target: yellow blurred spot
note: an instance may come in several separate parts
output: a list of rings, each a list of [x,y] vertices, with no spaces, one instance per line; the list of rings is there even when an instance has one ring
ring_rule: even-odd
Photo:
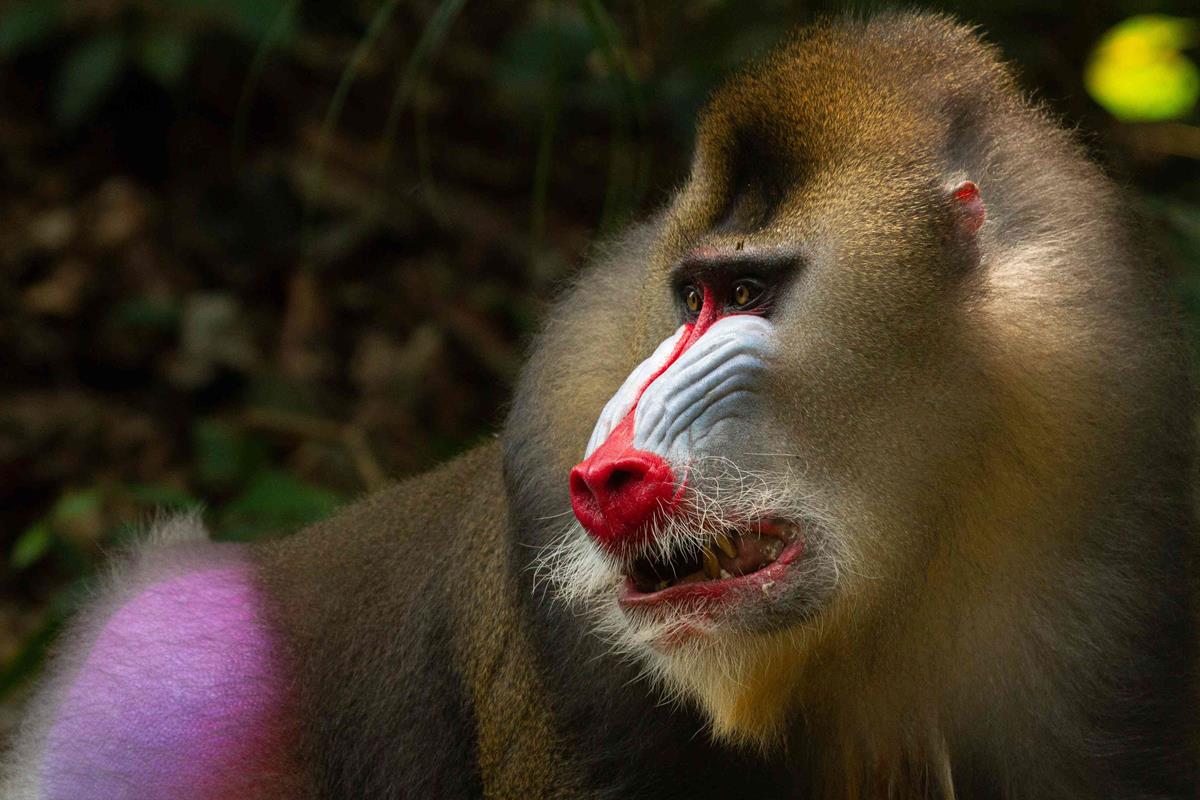
[[[1092,97],[1115,117],[1124,121],[1156,121],[1180,118],[1191,112],[1200,97],[1200,68],[1180,51],[1200,41],[1200,27],[1196,20],[1158,15],[1140,15],[1123,21],[1109,30],[1096,45],[1085,70],[1085,86]]]

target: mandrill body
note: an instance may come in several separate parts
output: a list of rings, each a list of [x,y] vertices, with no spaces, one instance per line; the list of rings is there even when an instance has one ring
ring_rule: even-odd
[[[10,797],[27,798],[714,796],[1041,798],[1183,798],[1197,795],[1192,400],[1187,359],[1164,277],[1138,242],[1119,195],[1067,134],[1022,97],[994,50],[941,16],[891,15],[811,28],[716,93],[701,119],[691,174],[668,208],[584,272],[560,300],[535,344],[500,441],[355,505],[294,537],[250,548],[209,543],[184,520],[132,559],[76,626],[11,758]]]

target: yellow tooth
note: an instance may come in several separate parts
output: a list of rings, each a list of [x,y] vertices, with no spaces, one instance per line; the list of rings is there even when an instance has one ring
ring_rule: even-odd
[[[702,553],[703,561],[703,568],[706,575],[711,579],[718,579],[721,569],[719,562],[715,554],[708,548],[704,548]]]
[[[715,537],[716,544],[725,555],[730,558],[736,558],[738,554],[737,548],[732,539],[723,533],[718,533]]]

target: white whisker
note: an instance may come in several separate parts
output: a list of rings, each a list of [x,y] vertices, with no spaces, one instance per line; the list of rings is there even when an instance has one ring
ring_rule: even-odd
[[[843,574],[858,575],[857,562],[822,498],[803,481],[803,465],[789,464],[778,470],[747,469],[727,457],[709,456],[695,459],[680,470],[688,475],[687,490],[670,513],[659,513],[642,544],[618,558],[598,546],[575,519],[568,519],[542,548],[532,563],[535,590],[590,618],[592,627],[611,655],[639,667],[639,675],[658,683],[665,703],[681,703],[696,695],[699,686],[721,686],[723,691],[742,686],[746,659],[769,656],[753,630],[724,619],[719,626],[701,610],[674,609],[668,617],[624,613],[616,601],[632,560],[645,557],[667,564],[713,544],[715,536],[765,518],[791,519],[804,524],[806,532],[805,580],[832,588]],[[677,636],[684,631],[700,635]],[[792,454],[766,454],[792,458]]]

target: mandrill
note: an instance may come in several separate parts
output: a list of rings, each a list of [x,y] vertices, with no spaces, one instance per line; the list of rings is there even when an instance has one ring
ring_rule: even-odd
[[[811,27],[717,92],[701,116],[691,174],[665,210],[610,250],[565,292],[536,340],[500,440],[361,502],[295,536],[251,547],[210,543],[189,519],[169,524],[121,567],[69,633],[10,758],[5,798],[235,799],[412,797],[1193,798],[1197,795],[1192,396],[1187,359],[1165,276],[1141,244],[1119,193],[1048,114],[1022,97],[1008,68],[972,31],[938,15],[892,14]]]

